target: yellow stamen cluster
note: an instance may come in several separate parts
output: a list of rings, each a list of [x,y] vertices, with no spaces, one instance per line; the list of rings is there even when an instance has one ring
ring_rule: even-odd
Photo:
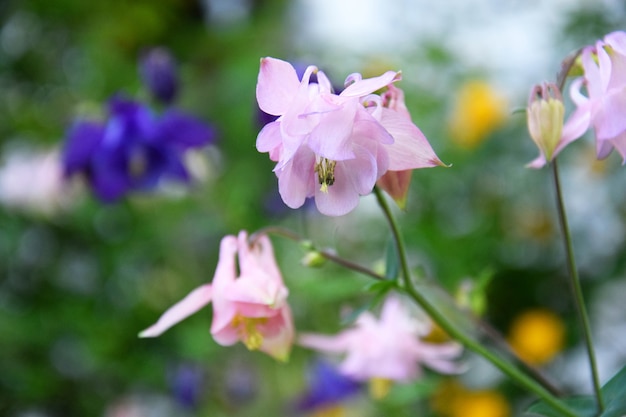
[[[334,171],[336,165],[336,161],[325,158],[321,158],[315,165],[314,170],[318,175],[318,180],[321,185],[320,191],[324,192],[328,192],[328,187],[333,185],[335,181]]]
[[[262,346],[264,338],[257,328],[258,325],[264,324],[267,322],[267,318],[252,318],[244,317],[238,314],[232,319],[231,325],[237,329],[245,346],[250,350],[258,350]]]

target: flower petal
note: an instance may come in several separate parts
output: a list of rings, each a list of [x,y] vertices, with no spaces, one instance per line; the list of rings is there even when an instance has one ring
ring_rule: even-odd
[[[195,289],[182,300],[173,306],[164,313],[155,324],[140,333],[138,337],[154,337],[158,336],[174,325],[193,314],[206,305],[211,301],[213,294],[211,284],[207,284]]]
[[[261,58],[260,70],[256,90],[256,97],[260,108],[267,113],[278,116],[286,113],[299,88],[300,84],[296,71],[290,63],[270,57]]]
[[[356,81],[345,88],[339,95],[343,97],[361,97],[374,92],[392,83],[401,79],[401,72],[388,71],[380,76]]]

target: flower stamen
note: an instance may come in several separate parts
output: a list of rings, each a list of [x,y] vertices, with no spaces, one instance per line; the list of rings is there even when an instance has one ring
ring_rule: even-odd
[[[318,175],[318,179],[320,186],[321,184],[320,190],[325,193],[328,192],[328,187],[333,185],[335,181],[334,171],[336,165],[336,161],[325,158],[320,158],[315,165],[314,170]]]

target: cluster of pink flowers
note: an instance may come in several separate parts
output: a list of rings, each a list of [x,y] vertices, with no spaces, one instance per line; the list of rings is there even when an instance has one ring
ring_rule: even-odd
[[[247,233],[242,230],[237,237],[230,235],[221,240],[219,259],[212,283],[200,286],[164,313],[155,324],[140,333],[140,337],[155,337],[212,302],[213,306],[213,319],[210,332],[216,342],[226,346],[241,342],[251,350],[260,350],[281,361],[287,361],[294,339],[294,325],[291,311],[287,301],[288,292],[275,259],[271,242],[265,234],[250,242]],[[301,345],[327,352],[345,352],[348,356],[339,370],[357,380],[379,378],[400,381],[408,381],[420,376],[420,363],[442,373],[456,373],[460,368],[452,361],[461,354],[461,347],[455,343],[429,344],[420,339],[430,331],[430,325],[412,316],[397,297],[389,297],[383,307],[380,320],[367,312],[361,314],[353,328],[332,337],[304,333],[299,340]]]
[[[551,161],[565,146],[583,135],[591,126],[594,130],[596,139],[596,152],[599,159],[606,158],[614,148],[626,163],[626,32],[618,31],[609,34],[597,42],[582,49],[580,59],[584,75],[573,81],[570,88],[570,94],[576,108],[564,125],[562,113],[560,119],[554,117],[554,106],[548,105],[548,101],[556,99],[545,94],[537,94],[537,86],[532,89],[528,110],[528,122],[531,135],[538,144],[542,154],[529,165],[538,168]],[[537,141],[534,132],[544,132]],[[548,91],[544,86],[541,91]],[[583,86],[586,91],[586,96],[583,92]],[[547,153],[546,148],[553,151]],[[538,107],[544,107],[541,112]],[[559,96],[557,100],[563,101]],[[557,130],[560,134],[556,135]]]
[[[338,216],[348,213],[358,205],[359,196],[370,193],[378,180],[389,171],[401,171],[443,165],[423,134],[412,122],[404,104],[402,92],[391,85],[402,77],[399,72],[389,71],[378,77],[366,79],[355,73],[347,77],[344,90],[339,94],[333,93],[331,83],[322,71],[309,65],[300,81],[293,66],[287,62],[270,57],[262,58],[256,91],[259,107],[265,112],[278,117],[276,121],[267,124],[258,135],[256,145],[259,152],[269,152],[270,159],[276,162],[274,171],[278,178],[279,192],[286,205],[294,209],[302,206],[308,197],[314,197],[317,208],[323,215]],[[383,96],[373,93],[386,87],[389,91]],[[313,73],[317,74],[317,83],[309,82]]]

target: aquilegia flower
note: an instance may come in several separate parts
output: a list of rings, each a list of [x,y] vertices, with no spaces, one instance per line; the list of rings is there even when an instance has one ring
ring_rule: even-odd
[[[358,317],[354,327],[344,331],[335,336],[326,336],[314,334],[302,334],[299,338],[299,345],[331,353],[345,353],[346,357],[339,368],[342,373],[357,380],[382,379],[405,382],[421,377],[421,364],[441,373],[456,373],[460,371],[459,365],[453,361],[461,354],[461,346],[452,342],[437,344],[427,343],[420,339],[430,331],[430,325],[411,316],[398,297],[390,295],[384,303],[379,321],[370,312],[364,312]]]
[[[352,74],[347,78],[345,89],[339,94],[333,93],[331,83],[323,72],[312,66],[308,67],[300,80],[292,64],[273,58],[262,58],[256,91],[258,105],[264,112],[280,117],[262,129],[257,138],[257,150],[269,153],[270,159],[277,162],[275,169],[282,199],[291,208],[301,207],[307,197],[314,197],[320,213],[335,216],[346,214],[357,206],[360,196],[370,193],[379,178],[388,170],[399,171],[441,165],[440,161],[417,127],[397,110],[384,107],[382,98],[374,93],[400,79],[400,72],[389,71],[378,77],[363,80],[360,74]],[[317,74],[317,82],[310,82],[313,74]]]
[[[105,122],[82,120],[76,121],[69,131],[63,152],[64,174],[69,177],[78,174],[84,175],[97,197],[102,200],[108,202],[117,200],[132,190],[142,190],[154,188],[163,179],[189,182],[190,176],[182,161],[186,151],[206,145],[213,141],[214,133],[211,127],[193,117],[171,108],[161,114],[157,114],[141,103],[117,96],[109,101],[109,116]]]
[[[594,44],[583,48],[581,55],[581,60],[584,71],[584,77],[577,79],[571,86],[571,97],[577,106],[576,115],[579,124],[584,126],[583,132],[590,124],[595,129],[597,157],[603,160],[615,148],[626,163],[626,32],[618,31],[609,34]],[[580,90],[585,85],[588,96],[583,95]]]
[[[223,238],[220,245],[219,259],[212,283],[200,286],[164,313],[155,324],[140,333],[140,337],[155,337],[208,304],[213,302],[213,317],[211,332],[216,342],[225,346],[232,345],[240,341],[250,350],[260,350],[279,360],[288,360],[294,332],[292,315],[287,300],[288,291],[285,286],[279,269],[276,263],[271,242],[267,236],[261,235],[251,246],[246,232],[242,231],[237,237],[230,235]]]

